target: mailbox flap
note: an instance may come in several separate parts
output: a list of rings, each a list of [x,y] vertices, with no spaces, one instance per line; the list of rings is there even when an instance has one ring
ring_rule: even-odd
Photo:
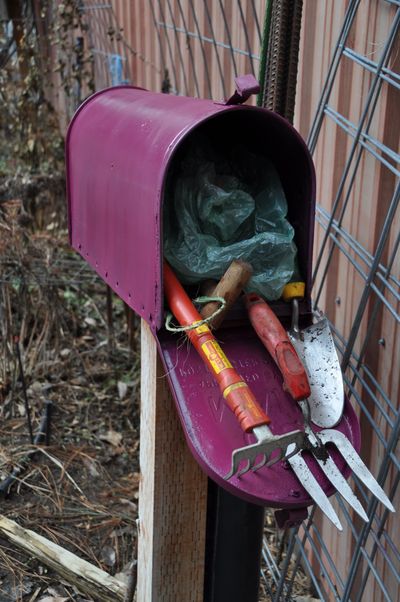
[[[231,455],[234,450],[255,442],[254,435],[244,433],[233,413],[226,404],[217,384],[193,346],[177,345],[177,336],[162,330],[158,338],[158,344],[188,444],[198,463],[213,480],[232,493],[252,503],[278,508],[297,508],[311,505],[313,501],[286,462],[280,462],[254,472],[250,471],[239,477],[235,475],[227,481],[223,478],[231,469]],[[283,388],[282,377],[275,363],[251,328],[244,326],[218,331],[220,345],[235,368],[248,384],[263,409],[271,418],[270,428],[274,434],[281,434],[303,428],[303,417],[299,406]],[[334,427],[347,437],[357,451],[360,449],[360,430],[355,413],[350,403],[346,399],[343,417],[339,425]],[[309,452],[304,452],[303,456],[316,479],[327,495],[335,494],[335,489]],[[333,447],[328,451],[346,479],[351,471],[337,449]],[[313,431],[322,430],[313,424]]]
[[[138,88],[123,86],[104,90],[90,97],[78,110],[69,127],[66,144],[67,182],[70,239],[72,245],[127,304],[148,322],[153,332],[163,326],[162,257],[162,211],[164,187],[171,163],[183,140],[201,128],[218,138],[223,137],[232,142],[237,141],[268,155],[278,171],[288,202],[290,220],[295,229],[301,269],[309,289],[313,238],[315,183],[313,164],[303,140],[286,120],[267,110],[249,106],[220,104],[212,101],[154,93]]]

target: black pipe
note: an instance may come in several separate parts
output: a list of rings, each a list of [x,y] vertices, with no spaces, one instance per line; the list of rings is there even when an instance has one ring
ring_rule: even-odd
[[[234,496],[209,480],[208,487],[205,569],[204,602],[258,602],[259,590],[261,555],[264,521],[264,507],[252,504]]]

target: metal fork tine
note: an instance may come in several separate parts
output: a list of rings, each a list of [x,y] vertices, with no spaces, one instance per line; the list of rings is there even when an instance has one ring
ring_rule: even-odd
[[[335,487],[337,491],[359,515],[364,521],[368,522],[368,517],[358,499],[337,467],[334,461],[328,454],[323,459],[315,453],[314,456],[325,475]],[[308,416],[308,405],[305,409],[305,432],[307,433],[310,443],[316,447],[323,446],[323,441],[314,433],[309,425],[307,418]]]
[[[325,460],[323,460],[316,458],[319,465],[327,477],[334,486],[338,492],[359,515],[365,522],[369,521],[368,517],[361,504],[343,476],[338,469],[332,458],[328,456]]]
[[[245,466],[239,471],[238,471],[236,476],[239,478],[240,477],[245,474],[251,469],[252,465],[252,460],[250,459],[249,458],[246,462]]]
[[[235,470],[233,466],[232,466],[230,471],[223,477],[225,481],[226,480],[230,480],[228,479],[232,478],[236,471]]]
[[[253,464],[252,471],[254,472],[258,470],[264,466],[267,462],[268,459],[266,454],[262,454],[262,460],[256,464],[254,466]]]
[[[226,475],[224,477],[225,480],[229,480],[237,471],[240,463],[240,460],[234,452],[232,455],[232,461],[231,468],[230,472]]]
[[[345,435],[339,431],[331,429],[325,429],[318,434],[318,436],[324,444],[331,443],[336,446],[349,466],[356,475],[372,493],[376,497],[392,512],[395,512],[395,509],[387,496],[383,490],[370,472]]]
[[[306,490],[314,501],[321,509],[324,513],[339,530],[342,530],[342,526],[339,519],[328,498],[320,486],[302,457],[300,452],[287,459],[301,484]]]
[[[274,458],[267,460],[266,466],[269,467],[280,461],[285,458],[286,460],[286,455],[285,450],[283,450],[281,449],[279,454],[274,457]]]
[[[284,458],[285,460],[289,457],[285,454],[287,454],[287,451],[280,449],[280,453],[272,459],[268,460],[266,466],[269,467],[276,463],[280,461]],[[295,452],[290,454],[291,456],[295,454],[293,453],[297,453],[298,450]]]

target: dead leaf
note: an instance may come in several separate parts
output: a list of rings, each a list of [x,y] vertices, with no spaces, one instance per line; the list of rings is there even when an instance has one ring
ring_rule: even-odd
[[[118,447],[120,444],[122,440],[122,434],[119,433],[113,430],[109,430],[104,434],[99,435],[100,440],[102,440],[107,442],[116,447]]]
[[[51,586],[46,589],[44,593],[49,594],[49,596],[47,596],[43,599],[50,599],[59,602],[62,600],[66,600],[69,598],[64,598],[63,593],[65,593],[65,591],[61,591],[65,588],[60,587],[56,588]]]
[[[20,416],[24,417],[26,415],[26,411],[25,406],[23,403],[18,403],[17,405],[18,411]]]
[[[94,318],[86,317],[85,316],[84,322],[90,326],[96,326],[96,320]]]
[[[103,546],[102,548],[100,557],[101,561],[109,567],[113,567],[115,565],[116,559],[116,553],[114,549],[110,546]]]
[[[118,381],[117,385],[118,389],[119,398],[122,399],[124,398],[127,392],[128,388],[128,387],[126,383],[122,381]]]
[[[131,507],[133,509],[131,510],[137,511],[137,504],[133,502],[132,501],[125,498],[121,498],[119,499],[120,503],[125,504]]]
[[[125,565],[121,571],[115,574],[114,578],[123,583],[127,585],[132,572],[133,567],[137,564],[137,560],[134,560]]]
[[[92,459],[87,457],[83,457],[83,462],[92,477],[98,477],[100,476],[100,472],[98,471],[96,467],[96,462]]]
[[[44,383],[37,381],[35,381],[31,384],[30,388],[34,393],[38,393],[38,394],[42,392],[43,384]]]

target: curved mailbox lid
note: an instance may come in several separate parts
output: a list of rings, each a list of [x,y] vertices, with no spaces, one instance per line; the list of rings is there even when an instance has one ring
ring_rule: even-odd
[[[265,124],[265,145],[270,144],[270,133],[274,132],[274,147],[270,151],[276,159],[285,190],[302,209],[297,211],[297,224],[293,224],[304,240],[298,247],[303,259],[306,281],[310,280],[314,218],[315,177],[312,162],[303,140],[286,120],[268,110],[247,106],[226,105],[204,100],[159,94],[132,87],[122,86],[101,91],[91,97],[79,108],[70,125],[67,136],[66,149],[70,239],[72,244],[122,299],[148,322],[154,332],[162,326],[163,314],[162,272],[162,203],[164,186],[170,162],[181,143],[194,129],[214,118],[217,126],[222,114],[242,118],[245,113]],[[228,127],[234,130],[237,119],[232,119]]]
[[[159,346],[188,444],[198,463],[213,480],[232,493],[250,502],[276,508],[298,508],[311,505],[313,501],[286,462],[279,462],[270,467],[265,467],[255,472],[251,471],[239,478],[235,476],[228,481],[223,478],[231,469],[231,454],[233,450],[255,442],[254,436],[244,434],[220,393],[218,387],[193,347],[177,346],[175,337],[164,331],[159,336]],[[283,391],[281,374],[272,359],[250,327],[245,326],[218,331],[220,344],[234,366],[251,388],[260,404],[271,418],[270,428],[275,435],[302,428],[303,420],[301,411],[297,403]],[[334,428],[344,433],[356,450],[360,450],[360,430],[358,420],[350,403],[346,400],[342,421]],[[335,494],[335,490],[309,452],[305,452],[304,457],[314,476],[327,495]],[[351,471],[335,447],[329,446],[329,452],[346,479]],[[313,424],[313,431],[323,430]]]

